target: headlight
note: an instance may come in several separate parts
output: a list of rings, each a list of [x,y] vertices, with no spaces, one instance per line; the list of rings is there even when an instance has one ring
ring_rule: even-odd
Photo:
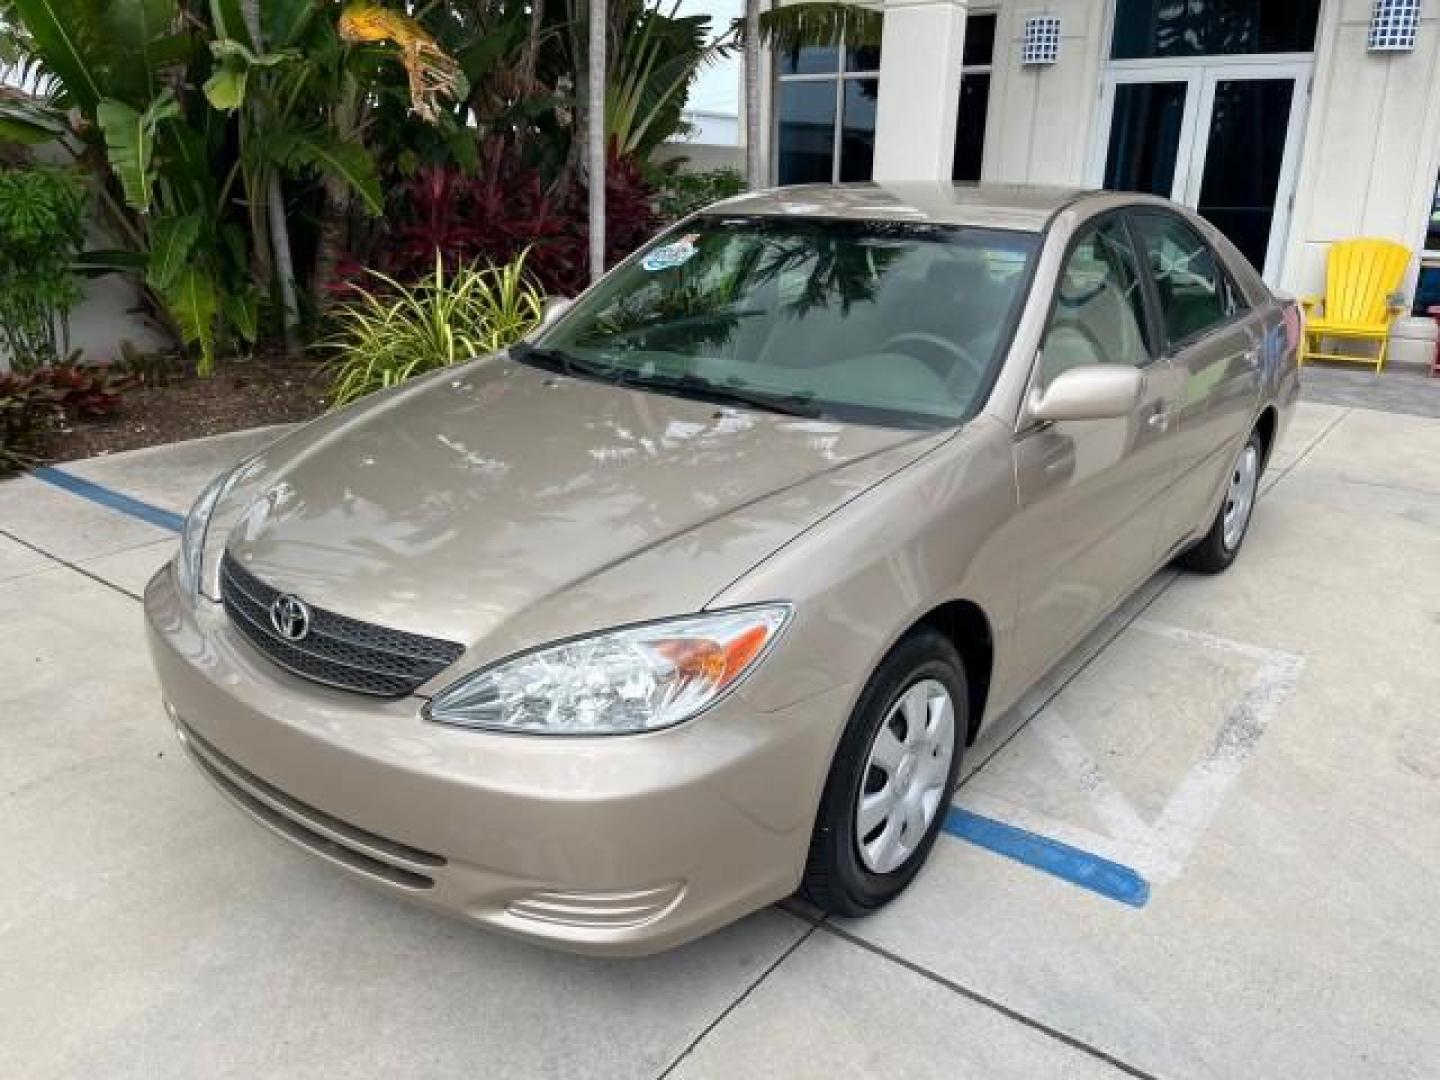
[[[612,734],[655,730],[682,722],[714,704],[765,656],[789,617],[788,605],[772,605],[694,616],[596,634],[522,654],[472,674],[437,695],[425,710],[429,719],[446,724],[513,732],[553,734]]]
[[[184,522],[179,549],[175,558],[175,569],[177,582],[183,596],[192,601],[197,598],[200,587],[205,540],[210,518],[217,504],[240,470],[236,469],[220,475],[210,482],[194,503]]]

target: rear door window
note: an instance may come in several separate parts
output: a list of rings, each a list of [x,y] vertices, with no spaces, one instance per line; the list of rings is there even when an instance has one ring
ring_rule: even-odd
[[[1173,215],[1158,213],[1136,213],[1134,218],[1158,297],[1162,326],[1169,347],[1189,341],[1234,318],[1241,311],[1241,301],[1215,253],[1193,228]]]

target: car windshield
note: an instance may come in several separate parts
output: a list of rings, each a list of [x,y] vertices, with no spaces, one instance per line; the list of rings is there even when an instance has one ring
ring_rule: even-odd
[[[902,222],[715,215],[691,220],[666,234],[603,281],[516,357],[581,375],[712,401],[861,423],[929,427],[954,425],[979,409],[1006,344],[1039,238],[1010,231]]]

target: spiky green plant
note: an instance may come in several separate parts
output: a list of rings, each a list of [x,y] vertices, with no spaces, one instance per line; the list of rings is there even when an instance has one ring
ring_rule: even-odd
[[[526,274],[523,255],[502,266],[467,266],[448,273],[438,255],[433,274],[410,286],[377,272],[372,272],[378,288],[360,289],[358,298],[335,311],[340,329],[323,344],[333,355],[332,404],[337,407],[431,371],[491,353],[516,342],[541,321],[545,297]]]

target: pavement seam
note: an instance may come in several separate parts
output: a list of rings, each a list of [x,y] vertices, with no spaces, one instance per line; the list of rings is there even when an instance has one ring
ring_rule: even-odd
[[[1257,499],[1262,498],[1276,487],[1315,451],[1354,410],[1354,407],[1343,407],[1343,411],[1336,417],[1299,452],[1291,463],[1280,470],[1258,494]]]
[[[141,596],[88,570],[81,566],[45,550],[4,529],[0,529],[0,535],[38,554],[95,582],[138,602],[143,602]],[[25,577],[34,575],[20,575]]]
[[[1047,1024],[889,950],[830,923],[821,920],[813,929],[822,930],[841,940],[901,967],[947,990],[1088,1056],[1100,1061],[1137,1080],[1157,1080],[1156,1075],[1139,1068],[1094,1045]]]
[[[823,915],[819,921],[806,920],[809,924],[806,930],[769,965],[730,1003],[686,1045],[658,1076],[656,1080],[666,1080],[714,1029],[726,1020],[772,973],[795,953],[825,922]]]

